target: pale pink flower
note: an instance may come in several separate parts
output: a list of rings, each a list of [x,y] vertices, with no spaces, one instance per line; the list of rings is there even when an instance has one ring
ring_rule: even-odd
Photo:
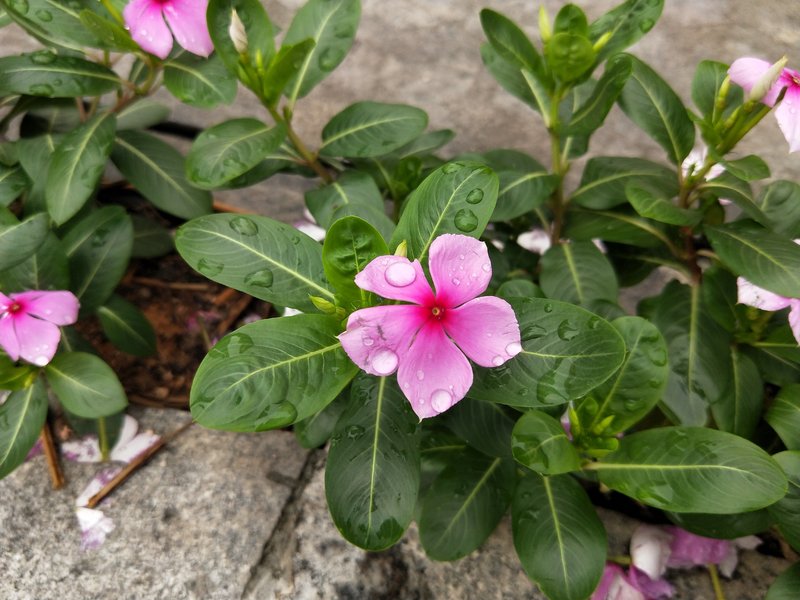
[[[119,462],[128,463],[160,440],[160,436],[149,430],[138,432],[138,422],[131,416],[125,415],[123,423],[116,442],[109,454],[109,460]],[[97,463],[102,461],[97,435],[89,435],[80,439],[68,441],[61,444],[61,451],[64,457],[71,461],[83,463]]]
[[[753,284],[743,277],[737,277],[738,299],[738,303],[750,306],[766,311],[775,311],[790,307],[788,319],[790,327],[798,344],[800,344],[800,299],[784,297],[759,287]]]
[[[356,311],[349,317],[346,331],[339,336],[345,351],[358,366],[372,375],[387,376],[397,371],[399,386],[420,419],[437,416],[465,397],[473,381],[472,367],[466,357],[483,367],[499,367],[521,351],[519,326],[512,308],[506,301],[496,297],[477,297],[486,290],[491,278],[492,269],[485,243],[467,236],[447,234],[439,237],[430,245],[429,268],[435,291],[431,289],[419,261],[397,256],[380,256],[369,263],[355,278],[356,285],[387,299],[414,303],[377,306]]]
[[[69,291],[43,291],[33,290],[6,296],[0,292],[0,346],[14,362],[20,358],[38,366],[44,366],[52,360],[58,346],[61,334],[59,327],[75,323],[78,315],[79,303],[76,297]]]
[[[786,91],[780,104],[774,111],[776,119],[781,130],[789,145],[789,151],[794,152],[800,150],[800,112],[800,73],[792,69],[782,68],[776,80],[760,100],[764,104],[770,107],[774,106],[781,92],[785,87]],[[742,87],[745,91],[750,92],[757,84],[761,84],[764,77],[768,76],[772,66],[769,62],[757,58],[746,57],[735,60],[728,71],[731,80]]]
[[[182,47],[191,53],[205,57],[210,55],[214,48],[208,30],[206,19],[207,0],[132,0],[125,8],[123,14],[126,26],[130,31],[132,39],[144,50],[164,60],[169,54],[173,45],[173,36]]]

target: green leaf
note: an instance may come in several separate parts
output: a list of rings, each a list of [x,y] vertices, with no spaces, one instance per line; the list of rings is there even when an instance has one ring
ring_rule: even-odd
[[[795,563],[780,574],[772,583],[764,600],[793,600],[796,596],[798,588],[800,588],[800,563]]]
[[[360,218],[366,221],[375,227],[380,233],[384,240],[391,239],[395,228],[394,222],[387,216],[382,206],[378,209],[365,204],[352,203],[343,205],[336,209],[332,216],[332,221],[351,216]]]
[[[96,310],[105,334],[112,343],[123,351],[136,356],[150,356],[156,353],[156,336],[151,324],[141,311],[132,304],[121,297],[113,294],[106,303]]]
[[[117,130],[120,131],[134,129],[146,129],[163,122],[167,120],[170,114],[170,108],[156,101],[149,98],[142,98],[128,105],[117,114]]]
[[[747,356],[741,353],[736,347],[731,347],[731,378],[723,394],[716,402],[711,405],[712,414],[717,425],[720,430],[735,434],[746,439],[751,439],[760,420],[763,407],[763,383],[758,369],[754,362]]]
[[[633,63],[633,72],[627,82],[619,99],[620,106],[627,116],[660,145],[665,150],[670,161],[678,166],[689,153],[694,145],[695,129],[686,109],[677,95],[661,77],[647,65],[632,55],[628,55]]]
[[[336,181],[305,193],[305,203],[319,225],[327,229],[333,222],[333,215],[339,208],[349,205],[357,205],[368,206],[378,212],[384,212],[383,200],[380,192],[372,177],[359,171],[347,170]]]
[[[41,173],[46,173],[52,156],[62,137],[61,135],[42,134],[32,138],[25,138],[18,140],[17,145],[19,161],[32,183],[31,187],[27,192],[25,198],[25,211],[29,214],[46,211],[46,203],[44,195],[46,179]]]
[[[31,182],[20,165],[9,166],[0,165],[0,206],[8,206],[22,194],[22,193],[31,186]]]
[[[488,43],[483,43],[480,49],[482,61],[487,69],[497,82],[509,93],[521,100],[535,110],[540,111],[539,104],[523,74],[522,70],[515,64],[504,59],[493,46]]]
[[[784,496],[787,489],[786,477],[777,463],[759,447],[735,435],[713,429],[694,427],[662,427],[627,435],[620,440],[619,449],[598,462],[590,463],[586,468],[595,471],[602,483],[613,489],[654,507],[677,512],[703,512],[715,514],[731,514],[755,510],[770,505]]]
[[[483,9],[480,13],[481,25],[493,49],[506,61],[512,64],[519,69],[523,68],[541,75],[544,68],[541,57],[527,36],[512,20],[501,14],[490,9]]]
[[[597,586],[602,575],[606,557],[606,535],[604,527],[584,490],[570,475],[549,477],[530,474],[518,482],[512,506],[512,528],[515,549],[525,572],[552,600],[574,600],[587,598]]]
[[[588,23],[586,15],[581,8],[573,4],[568,3],[561,7],[554,20],[553,29],[554,34],[564,32],[578,34],[584,36],[588,36]]]
[[[54,152],[46,175],[45,196],[49,214],[57,225],[65,223],[80,210],[96,190],[113,147],[116,128],[116,120],[113,113],[107,112],[95,116],[81,125],[65,136]]]
[[[768,529],[774,522],[766,508],[748,512],[728,515],[719,515],[704,513],[671,513],[667,515],[674,523],[692,533],[706,537],[721,539],[732,539],[761,533]]]
[[[131,216],[133,228],[133,242],[131,256],[137,258],[156,258],[166,255],[174,250],[174,244],[172,235],[167,228],[147,218],[135,214]]]
[[[275,107],[290,80],[302,66],[304,62],[312,53],[314,49],[314,40],[307,39],[292,45],[283,45],[273,59],[262,80],[262,95],[268,106]]]
[[[789,238],[746,221],[739,221],[714,227],[706,226],[705,231],[714,250],[719,256],[723,263],[735,273],[744,277],[753,284],[783,296],[793,298],[800,297],[800,247]]]
[[[766,217],[770,226],[776,231],[791,238],[800,237],[800,184],[787,180],[779,180],[771,183],[761,191],[756,202],[762,212]]]
[[[36,442],[46,421],[48,402],[46,390],[40,381],[36,381],[27,388],[12,392],[0,407],[0,460],[0,479],[5,477],[25,461],[28,453]]]
[[[582,175],[580,186],[572,195],[570,201],[584,207],[596,209],[607,209],[626,202],[625,188],[631,184],[649,184],[662,190],[666,196],[672,197],[678,194],[677,175],[674,170],[644,159],[621,157],[595,157],[588,161]]]
[[[737,307],[737,288],[736,277],[720,265],[715,265],[703,271],[703,283],[701,289],[703,305],[713,319],[728,332],[734,332],[737,328],[739,321]]]
[[[121,206],[106,206],[95,211],[75,223],[63,239],[64,249],[69,260],[70,274],[70,288],[78,298],[81,304],[81,314],[87,314],[104,304],[110,297],[124,274],[129,262],[133,240],[133,228],[130,218]]]
[[[569,211],[564,234],[567,238],[579,241],[590,241],[596,238],[609,242],[613,242],[646,248],[657,247],[670,240],[664,231],[665,225],[642,218],[631,210],[604,211],[575,209]]]
[[[69,273],[68,260],[62,243],[52,232],[48,232],[36,252],[12,268],[0,272],[0,287],[5,293],[18,292],[34,289],[47,290],[60,290],[67,289],[69,285]]]
[[[106,18],[88,9],[83,9],[78,14],[79,20],[97,41],[95,45],[105,49],[122,52],[136,52],[140,50],[138,44],[131,39],[131,35],[120,25],[114,21]]]
[[[32,53],[0,58],[0,95],[21,94],[54,98],[65,97],[98,96],[117,89],[121,83],[118,76],[108,68],[76,57],[56,55],[48,50]]]
[[[521,417],[514,426],[511,443],[513,455],[516,461],[535,472],[547,475],[555,475],[579,470],[581,466],[581,459],[577,451],[568,438],[566,432],[558,420],[540,411],[530,410]]]
[[[192,184],[205,189],[217,188],[252,169],[271,153],[277,151],[286,136],[286,128],[282,123],[271,128],[260,120],[249,118],[241,118],[223,122],[204,131],[196,138],[186,159],[186,172]]]
[[[631,74],[633,66],[628,56],[624,55],[619,56],[609,60],[602,76],[595,85],[589,98],[577,108],[566,125],[566,134],[571,135],[587,135],[592,133],[603,124],[604,120],[619,96],[628,78]]]
[[[44,242],[48,233],[49,218],[45,213],[38,213],[21,222],[21,223],[5,225],[0,224],[0,271],[8,269],[21,263],[33,255]]]
[[[728,161],[722,161],[722,164],[729,173],[745,181],[751,181],[769,178],[771,175],[770,170],[766,162],[756,155],[748,155],[740,159]]]
[[[505,282],[499,287],[495,293],[496,296],[506,299],[517,297],[533,297],[542,298],[544,295],[540,288],[532,282],[526,279],[515,279]]]
[[[661,332],[667,342],[670,371],[663,401],[666,407],[679,423],[686,425],[704,425],[707,419],[708,406],[720,398],[730,378],[731,365],[729,358],[730,335],[711,318],[702,303],[700,286],[687,286],[674,281],[668,284],[658,299],[656,309],[650,320]]]
[[[800,385],[792,384],[782,388],[765,415],[765,419],[776,432],[785,445],[790,450],[800,450]]]
[[[514,483],[512,463],[499,458],[493,458],[468,450],[447,457],[447,465],[425,492],[421,501],[421,512],[417,520],[421,543],[427,555],[435,560],[455,560],[467,555],[480,546],[495,528],[506,511],[510,503]]]
[[[712,123],[717,121],[722,116],[716,106],[716,102],[721,86],[728,76],[728,65],[723,63],[709,60],[703,60],[698,65],[692,83],[691,93],[692,99],[703,117]],[[743,92],[741,88],[735,85],[731,85],[727,97],[727,103],[729,108],[741,105],[743,98]]]
[[[80,19],[80,13],[90,4],[85,0],[76,0],[72,2],[61,0],[28,0],[24,3],[6,0],[1,4],[11,18],[26,31],[49,47],[58,46],[78,52],[82,51],[84,46],[99,46],[99,41],[93,33],[87,29]]]
[[[616,302],[618,297],[618,286],[612,265],[602,252],[591,242],[572,242],[574,243],[556,245],[547,250],[540,260],[540,279],[539,284],[547,297],[577,304],[581,304],[595,300],[602,299]]]
[[[356,307],[366,307],[375,303],[371,294],[357,286],[354,279],[375,257],[389,255],[388,247],[378,231],[367,222],[360,218],[351,216],[337,220],[328,230],[323,247],[322,259],[326,277],[337,293],[338,297]]]
[[[333,303],[336,299],[328,286],[323,272],[322,247],[312,239],[294,228],[265,217],[253,215],[216,214],[192,220],[179,228],[176,234],[176,249],[191,267],[214,281],[239,290],[266,301],[307,311],[315,310],[308,296],[320,296]]]
[[[582,427],[590,431],[610,416],[614,419],[604,430],[609,433],[624,432],[648,414],[661,398],[666,384],[669,370],[667,359],[667,344],[657,328],[651,323],[640,317],[627,316],[618,318],[611,323],[623,338],[627,349],[623,363],[615,374],[592,391],[587,399],[578,406]]]
[[[596,60],[596,53],[590,40],[584,35],[573,33],[561,32],[554,35],[546,42],[544,50],[547,64],[555,77],[563,82],[574,82],[589,72]]]
[[[499,186],[498,178],[491,169],[473,162],[451,162],[433,171],[406,200],[404,211],[389,245],[392,249],[405,240],[408,244],[408,256],[423,262],[434,239],[445,233],[465,234],[478,238],[484,230],[495,207]]]
[[[786,325],[777,328],[764,339],[753,343],[749,346],[742,346],[742,351],[748,355],[757,365],[763,379],[768,382],[778,386],[784,386],[800,382],[800,350],[790,328]]]
[[[425,112],[415,107],[397,104],[388,104],[364,101],[352,104],[333,117],[325,126],[322,133],[323,144],[319,151],[322,156],[333,157],[341,156],[362,158],[385,155],[399,148],[419,136],[427,126],[428,118]]]
[[[449,129],[442,129],[423,133],[412,141],[396,150],[392,154],[393,157],[400,159],[406,158],[412,156],[426,156],[450,142],[455,136],[455,132]]]
[[[754,201],[750,185],[745,181],[735,176],[731,173],[725,172],[714,179],[703,184],[699,190],[712,193],[718,197],[730,200],[736,204],[741,209],[744,214],[753,219],[766,226],[769,226],[769,220]]]
[[[125,393],[115,373],[107,363],[95,355],[81,352],[63,352],[58,354],[45,368],[48,383],[66,410],[75,415],[86,418],[97,418],[110,416],[123,410],[127,405]]]
[[[232,11],[235,10],[245,28],[248,46],[248,54],[250,62],[257,62],[267,66],[275,53],[274,28],[263,6],[259,0],[209,0],[206,16],[209,33],[216,52],[230,72],[238,76],[240,56],[231,39],[229,33]]]
[[[608,57],[623,50],[636,42],[655,25],[661,14],[664,4],[664,0],[627,0],[591,23],[588,34],[594,43],[609,31],[612,35],[598,53],[598,62]]]
[[[461,439],[467,442],[469,446],[489,456],[505,458],[511,458],[511,432],[514,426],[514,419],[505,408],[496,404],[466,397],[442,415],[440,421]]]
[[[795,450],[781,452],[773,456],[774,460],[778,463],[788,477],[789,487],[787,494],[782,498],[767,508],[768,512],[776,522],[780,531],[783,536],[795,550],[800,550],[800,451]]]
[[[294,44],[310,38],[315,43],[313,51],[305,57],[288,89],[289,106],[293,106],[297,98],[302,98],[340,64],[352,46],[359,22],[361,10],[360,0],[309,0],[295,15],[284,39],[284,44]]]
[[[184,103],[193,106],[204,108],[210,108],[223,104],[230,104],[235,98],[237,91],[237,80],[226,68],[219,54],[215,53],[206,58],[184,52],[164,64],[164,84],[171,94]]]
[[[18,391],[29,387],[34,384],[39,373],[39,369],[36,366],[22,362],[18,365],[5,354],[0,354],[0,390],[11,391]]]
[[[222,338],[208,353],[198,368],[191,390],[190,401],[193,418],[204,427],[234,431],[260,431],[284,427],[317,413],[333,400],[359,370],[348,357],[336,336],[341,330],[336,320],[322,315],[298,315],[291,317],[265,319],[246,325]]]
[[[521,407],[537,407],[559,405],[582,397],[609,377],[621,366],[625,355],[625,347],[622,337],[608,322],[585,310],[570,304],[539,298],[510,298],[509,302],[513,307],[519,323],[523,350],[517,356],[500,367],[477,371],[470,397]]]
[[[528,172],[513,170],[498,170],[497,174],[500,182],[500,187],[496,205],[491,217],[491,221],[507,221],[523,215],[541,206],[549,197],[558,184],[557,177],[548,173],[542,166],[532,171]]]
[[[672,203],[671,199],[663,195],[662,191],[654,186],[647,186],[631,183],[625,189],[627,199],[640,216],[671,225],[692,227],[700,222],[704,213],[679,207]]]
[[[386,549],[400,539],[411,521],[417,499],[420,477],[420,427],[418,421],[394,379],[372,377],[362,373],[354,380],[349,404],[336,425],[325,470],[325,485],[327,501],[334,523],[345,538],[359,547],[373,551]]]
[[[303,448],[312,449],[324,445],[331,437],[338,421],[349,403],[349,388],[345,388],[345,390],[323,409],[306,419],[297,422],[292,426],[297,440]]]
[[[118,133],[115,146],[111,157],[114,163],[136,189],[159,209],[180,218],[191,219],[211,212],[212,200],[210,193],[191,186],[185,177],[184,157],[168,144],[157,138],[139,131],[124,131]]]

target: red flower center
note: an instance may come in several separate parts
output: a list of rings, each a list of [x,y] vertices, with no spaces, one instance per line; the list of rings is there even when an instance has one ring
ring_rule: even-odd
[[[10,314],[14,314],[19,312],[22,311],[22,307],[21,303],[15,301],[10,304],[7,308],[7,312]]]
[[[444,308],[436,306],[435,306],[431,308],[431,313],[435,320],[441,321],[444,318],[445,310]]]

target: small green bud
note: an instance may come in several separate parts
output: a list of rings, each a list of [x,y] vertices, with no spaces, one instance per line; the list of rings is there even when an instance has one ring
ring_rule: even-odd
[[[582,430],[577,412],[571,405],[568,409],[568,415],[570,423],[570,429],[574,439],[580,437]]]
[[[538,19],[540,34],[541,38],[544,43],[548,42],[552,35],[552,29],[550,19],[547,11],[544,5],[540,5]]]
[[[598,53],[608,42],[611,38],[613,34],[610,30],[601,36],[593,45],[593,50]]]
[[[248,50],[248,42],[246,29],[238,14],[235,9],[231,9],[231,20],[228,32],[235,49],[241,55],[247,54]]]
[[[615,417],[614,415],[609,415],[602,420],[593,427],[592,426],[591,432],[596,435],[600,435],[610,426],[613,421]]]
[[[788,57],[784,56],[771,66],[753,86],[745,99],[746,102],[754,102],[759,101],[764,98],[780,76],[784,68],[788,61]]]
[[[407,257],[407,241],[403,240],[397,247],[394,253],[395,256],[402,257]]]
[[[326,314],[333,315],[337,314],[337,308],[335,304],[321,297],[315,296],[309,296],[309,298],[316,308],[322,312]]]

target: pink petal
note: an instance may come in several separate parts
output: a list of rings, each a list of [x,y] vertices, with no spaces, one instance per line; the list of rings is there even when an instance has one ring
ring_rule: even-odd
[[[430,305],[433,301],[433,293],[421,267],[420,263],[416,260],[412,262],[403,257],[388,255],[375,258],[355,277],[355,283],[361,288],[374,293],[386,299],[406,301],[422,305]]]
[[[185,49],[194,54],[206,57],[210,55],[214,49],[208,30],[206,15],[208,0],[171,0],[163,4],[164,15],[178,43]]]
[[[13,305],[13,301],[10,297],[3,295],[5,294],[0,293],[0,313],[4,312],[12,303]]]
[[[785,138],[789,145],[789,153],[800,150],[800,111],[800,84],[795,84],[788,87],[783,99],[774,112],[776,118],[779,126]]]
[[[15,319],[10,316],[0,317],[0,345],[3,349],[13,361],[18,361],[20,354],[20,347],[15,328]]]
[[[26,361],[39,366],[44,366],[52,360],[60,340],[60,331],[57,326],[49,322],[19,313],[13,317],[4,319],[2,321],[10,320],[16,332],[16,336],[19,346],[19,355]],[[0,340],[3,340],[3,332],[0,330]]]
[[[646,596],[631,583],[625,575],[621,574],[613,579],[608,592],[606,596],[606,600],[649,600]]]
[[[164,20],[162,13],[162,4],[160,0],[133,0],[125,6],[123,14],[126,25],[130,31],[132,39],[144,50],[164,60],[169,55],[173,44],[172,35]]]
[[[652,579],[658,579],[665,573],[667,564],[671,552],[670,545],[674,537],[662,528],[650,525],[640,525],[635,530],[630,541],[630,549],[632,564]]]
[[[105,516],[103,512],[99,510],[81,507],[76,510],[76,513],[82,534],[81,539],[81,550],[94,550],[103,545],[108,534],[115,529],[115,525],[111,519]]]
[[[698,565],[719,564],[729,554],[731,542],[727,540],[719,540],[696,535],[677,527],[670,527],[666,529],[673,534],[673,540],[671,544],[671,553],[667,563],[668,567],[690,567]]]
[[[746,57],[735,60],[727,71],[731,80],[743,88],[746,92],[750,92],[751,90],[767,72],[771,66],[769,62],[764,60],[750,57]],[[762,101],[770,106],[772,106],[766,102],[767,96]]]
[[[601,579],[590,600],[606,600],[609,591],[615,578],[624,576],[621,567],[613,563],[606,563]]]
[[[14,299],[24,303],[26,313],[61,326],[74,324],[77,320],[79,307],[79,301],[73,293],[66,291],[43,291],[34,290],[13,295]]]
[[[635,567],[631,567],[628,572],[628,581],[631,585],[642,593],[647,600],[654,599],[652,600],[673,596],[675,590],[671,584],[665,580],[661,579],[652,579],[645,573],[639,570]]]
[[[774,311],[783,309],[790,305],[791,299],[770,292],[751,283],[743,277],[737,277],[738,297],[738,303],[743,304],[767,311]]]
[[[788,319],[790,327],[798,344],[800,345],[800,300],[796,299],[791,299],[791,308]]]
[[[396,370],[401,359],[406,353],[414,335],[422,326],[430,313],[426,308],[413,305],[389,305],[373,307],[359,310],[350,315],[346,331],[338,336],[345,351],[354,363],[369,374],[380,376],[388,376]]]
[[[429,268],[436,291],[436,303],[445,307],[455,307],[478,296],[486,290],[492,275],[492,269],[485,243],[468,236],[451,234],[438,236],[431,245],[429,255]]]
[[[99,463],[102,459],[97,437],[93,435],[61,443],[61,454],[68,460],[81,463]]]
[[[419,331],[406,354],[401,357],[398,373],[398,382],[407,399],[411,402],[412,408],[421,419],[435,416],[445,411],[463,398],[473,383],[472,368],[464,355],[447,336],[439,321],[429,320]]]
[[[506,300],[491,296],[474,299],[455,309],[446,309],[443,323],[446,331],[468,358],[483,367],[497,367],[522,351],[519,326],[513,310]]]

